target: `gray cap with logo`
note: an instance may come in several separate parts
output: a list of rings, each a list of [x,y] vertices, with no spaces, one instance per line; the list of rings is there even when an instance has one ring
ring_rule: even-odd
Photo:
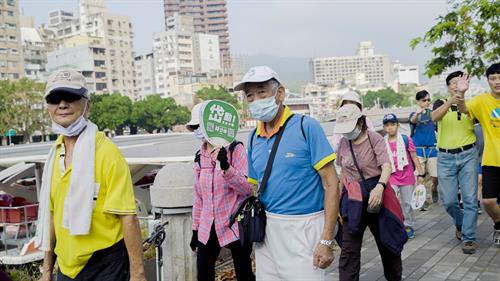
[[[254,83],[265,82],[269,80],[274,79],[280,82],[278,75],[274,70],[267,66],[255,66],[251,68],[250,68],[247,73],[243,76],[242,80],[236,85],[234,89],[235,91],[239,91],[244,90],[244,87],[246,83]]]
[[[83,75],[79,72],[71,69],[63,69],[54,71],[49,77],[46,86],[44,98],[46,98],[53,92],[66,92],[70,94],[77,95],[81,96],[88,99],[89,95],[88,91],[85,87],[85,79]]]

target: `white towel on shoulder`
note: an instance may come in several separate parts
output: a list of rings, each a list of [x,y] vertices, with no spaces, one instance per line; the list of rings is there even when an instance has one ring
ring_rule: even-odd
[[[403,137],[400,133],[398,133],[396,143],[396,150],[397,166],[397,170],[402,171],[409,163],[409,159],[408,161],[406,146]],[[387,152],[388,152],[392,170],[394,173],[396,171],[395,164],[393,158],[393,153],[390,147],[389,142],[388,135],[386,134],[384,138],[385,140]]]
[[[94,204],[93,200],[95,187],[95,140],[98,129],[96,125],[89,121],[87,126],[77,139],[73,153],[72,167],[70,186],[64,204],[62,227],[69,229],[70,235],[87,235],[90,231],[91,221]],[[52,179],[52,171],[55,158],[56,147],[54,145],[51,149],[44,167],[44,171],[42,177],[39,205],[38,223],[35,238],[35,247],[44,251],[50,251],[50,191]]]

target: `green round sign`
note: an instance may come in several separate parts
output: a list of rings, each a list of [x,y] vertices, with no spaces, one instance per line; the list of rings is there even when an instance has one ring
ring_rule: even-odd
[[[226,102],[218,100],[211,100],[203,102],[200,112],[200,126],[207,141],[213,145],[218,147],[225,146],[234,141],[239,128],[239,117],[236,108],[232,105]]]

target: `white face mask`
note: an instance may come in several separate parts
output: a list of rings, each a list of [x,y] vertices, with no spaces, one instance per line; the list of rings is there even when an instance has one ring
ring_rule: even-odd
[[[69,137],[76,136],[78,135],[84,130],[88,123],[88,120],[84,117],[87,106],[85,103],[85,107],[82,115],[73,123],[67,127],[66,128],[57,123],[53,121],[52,122],[52,131],[56,134],[60,134]]]
[[[344,134],[343,135],[346,139],[351,140],[355,140],[360,135],[361,131],[362,130],[358,127],[360,126],[356,126],[352,132]]]
[[[265,122],[269,122],[275,118],[279,110],[279,106],[276,102],[276,98],[277,92],[279,88],[276,88],[274,92],[273,96],[266,98],[254,101],[249,104],[249,109],[252,117],[260,121]]]
[[[197,128],[197,129],[193,131],[194,135],[195,138],[203,142],[206,142],[206,140],[204,136],[200,127]]]

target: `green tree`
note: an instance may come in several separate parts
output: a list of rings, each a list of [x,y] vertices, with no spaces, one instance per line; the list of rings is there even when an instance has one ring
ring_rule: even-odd
[[[197,102],[216,99],[227,102],[233,105],[236,109],[240,109],[241,108],[240,103],[239,103],[237,98],[233,95],[226,89],[222,87],[218,87],[210,86],[211,87],[206,87],[201,89],[196,92],[196,96]]]
[[[397,93],[391,88],[387,88],[376,91],[368,91],[366,95],[363,98],[363,107],[372,107],[377,104],[384,108],[389,108],[395,106],[408,106],[410,103],[407,96],[403,94]]]
[[[168,129],[177,124],[183,124],[189,121],[190,114],[189,110],[185,107],[177,105],[173,98],[162,99],[159,95],[152,95],[144,99],[133,104],[131,119],[132,124],[142,128],[151,133],[155,130],[164,129]]]
[[[0,133],[4,133],[7,129],[13,129],[20,134],[24,136],[24,141],[29,141],[29,137],[37,130],[44,132],[49,123],[49,118],[46,112],[43,96],[45,85],[24,78],[18,81],[1,81],[0,86]]]
[[[94,95],[91,100],[92,104],[92,108],[90,112],[90,119],[98,126],[100,130],[108,129],[116,131],[121,134],[123,127],[129,123],[130,123],[130,116],[132,112],[132,102],[129,97],[115,93],[110,95]]]
[[[500,58],[500,1],[496,0],[450,0],[451,8],[447,14],[437,18],[437,22],[424,36],[413,39],[410,43],[410,48],[415,49],[417,45],[433,46],[432,51],[434,57],[429,60],[426,64],[426,75],[430,77],[440,74],[448,68],[457,65],[462,65],[471,74],[477,77],[482,76],[489,63],[498,62]]]

